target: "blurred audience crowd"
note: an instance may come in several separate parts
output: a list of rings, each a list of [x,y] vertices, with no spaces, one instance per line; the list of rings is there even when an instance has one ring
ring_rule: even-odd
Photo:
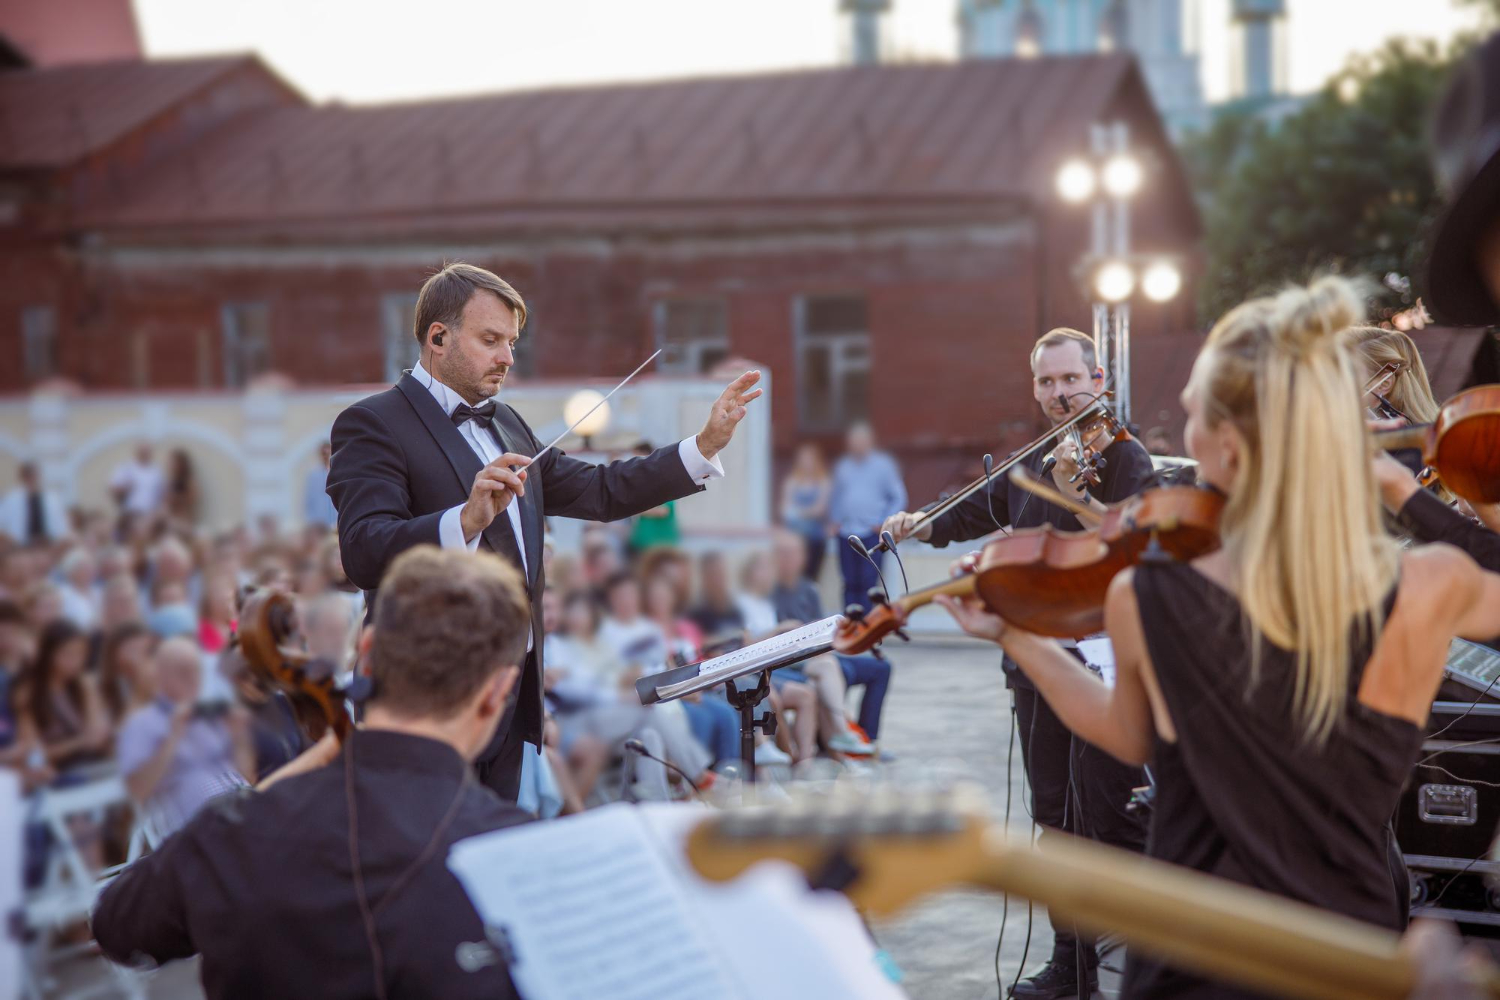
[[[130,801],[68,823],[73,843],[92,869],[125,861],[134,841],[159,842],[213,796],[269,773],[307,747],[289,702],[259,681],[233,647],[241,608],[252,591],[273,586],[294,595],[300,638],[308,652],[347,672],[365,612],[363,594],[344,576],[331,506],[322,490],[327,458],[305,478],[300,529],[288,531],[272,516],[226,530],[209,530],[190,456],[176,450],[162,464],[144,443],[111,475],[107,507],[65,509],[29,464],[0,503],[0,766],[17,771],[32,804],[46,791],[118,778]],[[543,599],[548,724],[531,806],[543,814],[574,811],[617,797],[659,799],[695,796],[741,764],[739,714],[718,691],[644,708],[633,686],[643,676],[719,654],[826,617],[816,583],[832,540],[847,532],[866,536],[906,500],[894,462],[876,449],[868,428],[855,429],[848,454],[831,475],[815,447],[802,448],[782,490],[781,528],[737,555],[684,550],[670,504],[618,525],[586,525],[576,553],[545,550],[548,586]],[[828,654],[774,673],[770,709],[781,717],[774,738],[756,734],[755,765],[788,767],[821,755],[861,762],[874,757],[891,667],[877,656],[845,657]],[[28,880],[42,880],[53,834],[35,821],[27,829]],[[845,566],[847,593],[860,598],[874,569]]]

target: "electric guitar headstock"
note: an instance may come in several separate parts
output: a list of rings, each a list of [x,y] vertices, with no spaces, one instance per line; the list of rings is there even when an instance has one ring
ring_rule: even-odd
[[[843,890],[860,910],[877,917],[890,916],[930,892],[979,881],[997,862],[982,794],[971,784],[929,788],[880,785],[865,787],[835,783],[832,789],[793,793],[792,799],[734,807],[704,820],[689,836],[686,855],[699,874],[713,881],[730,881],[761,860],[779,859],[797,866],[815,883]]]

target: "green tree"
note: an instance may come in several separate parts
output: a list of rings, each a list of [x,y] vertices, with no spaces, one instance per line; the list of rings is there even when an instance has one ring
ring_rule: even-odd
[[[1391,272],[1413,279],[1413,292],[1420,295],[1425,242],[1441,206],[1428,164],[1427,128],[1430,112],[1455,58],[1472,40],[1466,39],[1446,50],[1431,42],[1394,42],[1356,61],[1298,109],[1277,121],[1263,108],[1225,112],[1210,130],[1189,139],[1184,152],[1203,210],[1206,233],[1206,271],[1199,293],[1199,315],[1208,323],[1245,298],[1318,273],[1333,271],[1382,277]]]

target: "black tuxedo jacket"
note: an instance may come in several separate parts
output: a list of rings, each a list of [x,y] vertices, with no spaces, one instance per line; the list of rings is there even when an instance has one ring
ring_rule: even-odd
[[[366,591],[367,605],[373,611],[380,578],[393,560],[405,550],[420,544],[440,545],[439,523],[444,511],[466,501],[482,462],[429,390],[408,373],[393,387],[351,405],[334,420],[327,490],[336,508],[342,563],[350,580]],[[512,723],[529,742],[540,743],[543,722],[541,593],[543,589],[542,548],[545,515],[601,521],[617,520],[702,490],[687,473],[675,443],[648,456],[599,465],[583,462],[552,448],[531,465],[520,507],[534,646],[523,668]],[[502,451],[534,455],[543,445],[513,407],[497,401],[494,430],[499,435]],[[482,534],[481,545],[521,567],[508,513],[502,511]]]

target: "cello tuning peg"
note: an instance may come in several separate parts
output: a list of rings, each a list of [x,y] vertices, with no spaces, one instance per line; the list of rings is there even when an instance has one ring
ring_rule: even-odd
[[[889,599],[886,593],[880,587],[871,587],[868,592],[868,597],[873,606],[879,606],[889,604]]]
[[[851,622],[859,622],[864,619],[866,612],[864,607],[856,603],[851,603],[844,609],[844,617]]]
[[[903,629],[895,629],[894,634],[902,640],[908,642],[912,641],[909,634]]]

